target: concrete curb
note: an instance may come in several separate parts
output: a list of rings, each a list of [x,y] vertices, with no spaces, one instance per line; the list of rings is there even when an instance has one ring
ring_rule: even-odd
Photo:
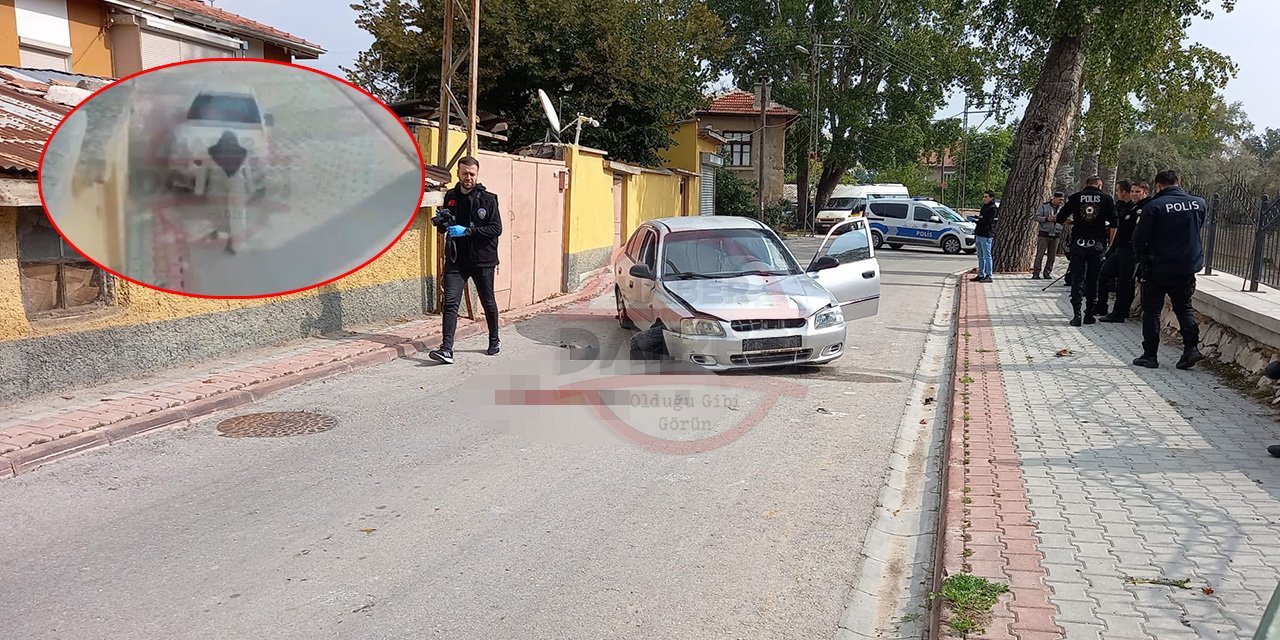
[[[434,348],[441,332],[437,326],[424,334],[403,337],[395,342],[366,350],[356,345],[335,345],[329,357],[308,353],[276,364],[216,373],[207,378],[201,391],[182,389],[188,399],[134,397],[133,409],[122,409],[120,405],[99,409],[79,409],[31,423],[29,432],[43,434],[44,441],[0,455],[0,481],[30,472],[44,465],[163,429],[178,428],[207,415],[252,404],[291,387],[386,363]],[[589,300],[606,292],[610,286],[609,269],[605,267],[591,272],[585,286],[576,291],[508,312],[501,319],[501,326],[508,326],[553,310]],[[487,330],[482,322],[471,322],[461,319],[455,337],[460,340],[484,334]],[[284,371],[290,360],[302,368]]]
[[[940,510],[936,473],[943,462],[938,441],[945,438],[945,424],[949,413],[950,377],[956,330],[956,295],[959,272],[948,275],[932,318],[931,330],[924,347],[890,459],[890,468],[876,506],[876,516],[865,537],[861,571],[841,619],[836,638],[843,640],[882,638],[921,638],[928,627],[929,617],[920,613],[928,604],[928,593],[933,584],[935,532]]]

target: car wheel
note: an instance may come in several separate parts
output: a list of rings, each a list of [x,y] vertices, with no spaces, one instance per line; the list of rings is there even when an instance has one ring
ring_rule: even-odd
[[[948,236],[943,239],[942,246],[943,251],[947,254],[960,254],[962,247],[959,239],[953,236]]]
[[[873,247],[878,250],[882,248],[884,242],[883,235],[878,231],[873,230],[871,234],[872,238]]]
[[[896,250],[901,249],[904,245],[901,243],[890,243],[888,246],[892,249]]]
[[[630,340],[631,359],[636,360],[659,360],[667,355],[665,340],[663,334],[663,325],[658,324],[634,334]]]
[[[622,328],[628,330],[635,330],[636,326],[629,316],[619,288],[615,287],[615,296],[617,312],[617,317]]]

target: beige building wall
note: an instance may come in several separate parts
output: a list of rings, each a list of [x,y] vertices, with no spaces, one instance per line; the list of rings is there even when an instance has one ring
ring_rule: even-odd
[[[764,131],[764,143],[766,148],[764,193],[766,203],[776,202],[784,197],[784,180],[786,168],[786,130],[783,126],[792,118],[785,116],[769,116],[767,121],[769,128]],[[761,144],[760,120],[759,116],[704,114],[699,114],[699,124],[709,126],[726,135],[736,132],[753,132],[752,140],[751,167],[726,167],[754,185],[760,180],[758,175]],[[729,144],[725,144],[724,148],[727,155]]]

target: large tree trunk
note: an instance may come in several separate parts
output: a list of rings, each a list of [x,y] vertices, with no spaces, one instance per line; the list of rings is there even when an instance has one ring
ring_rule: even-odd
[[[1103,169],[1101,175],[1104,181],[1104,189],[1113,193],[1118,179],[1118,166],[1113,164]]]
[[[1033,215],[1038,205],[1046,200],[1050,193],[1057,165],[1070,136],[1083,74],[1086,35],[1083,31],[1075,35],[1059,38],[1052,43],[1015,140],[1015,158],[1004,189],[1000,220],[993,253],[995,271],[1003,273],[1029,271],[1033,257],[1036,236]]]
[[[1094,175],[1098,174],[1099,168],[1099,157],[1097,151],[1092,151],[1083,158],[1081,174],[1082,174],[1082,180]]]
[[[817,191],[815,199],[815,212],[826,204],[835,188],[839,183],[841,178],[847,173],[849,167],[843,166],[830,166],[824,165],[822,173],[817,186]]]

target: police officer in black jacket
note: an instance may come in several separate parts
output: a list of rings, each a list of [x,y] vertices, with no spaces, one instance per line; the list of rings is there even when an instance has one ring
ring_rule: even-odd
[[[497,196],[478,183],[479,161],[468,155],[458,162],[459,183],[446,192],[444,208],[453,216],[452,224],[439,224],[436,231],[446,234],[441,347],[428,353],[431,359],[446,364],[453,364],[453,346],[459,306],[465,282],[469,279],[474,284],[485,315],[489,335],[488,356],[500,353],[499,318],[494,289],[494,275],[498,260],[498,242],[503,230]]]
[[[1113,243],[1103,264],[1098,301],[1098,313],[1102,322],[1123,323],[1129,317],[1135,291],[1135,279],[1136,257],[1133,250],[1132,238],[1142,208],[1148,199],[1147,183],[1139,181],[1129,182],[1129,200],[1118,206],[1119,223]],[[1110,291],[1110,284],[1114,279],[1116,300],[1109,314],[1107,308]]]
[[[1103,181],[1097,175],[1087,178],[1085,189],[1070,196],[1058,215],[1057,220],[1061,224],[1071,219],[1071,244],[1069,248],[1070,270],[1072,276],[1071,297],[1073,315],[1070,325],[1076,327],[1097,322],[1094,316],[1097,303],[1097,293],[1101,262],[1110,241],[1116,231],[1116,207],[1113,198],[1102,191]]]
[[[1136,366],[1158,368],[1157,356],[1160,337],[1160,318],[1167,295],[1178,320],[1184,348],[1183,355],[1176,365],[1177,369],[1189,369],[1204,358],[1198,348],[1199,332],[1192,305],[1192,298],[1195,288],[1195,274],[1203,268],[1204,257],[1201,241],[1201,231],[1208,209],[1204,199],[1186,193],[1181,187],[1177,173],[1171,169],[1159,173],[1154,180],[1157,194],[1144,205],[1133,237],[1134,250],[1141,265],[1142,291],[1143,354],[1132,362]]]

